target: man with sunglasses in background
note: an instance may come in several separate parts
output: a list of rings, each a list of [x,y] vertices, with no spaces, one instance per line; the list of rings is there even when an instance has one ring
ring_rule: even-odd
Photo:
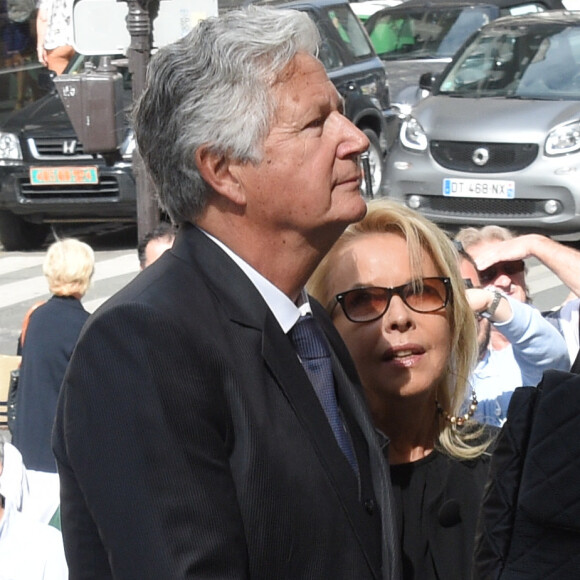
[[[563,303],[550,311],[543,313],[545,318],[555,325],[566,341],[571,362],[577,358],[579,349],[580,267],[580,251],[539,234],[527,234],[515,236],[508,230],[494,226],[504,238],[486,244],[470,247],[469,251],[473,256],[480,271],[480,279],[485,274],[487,279],[496,279],[502,271],[511,276],[514,286],[522,276],[525,283],[525,272],[523,268],[523,259],[535,258],[554,273],[570,291]]]
[[[545,370],[550,369],[569,370],[570,364],[565,341],[554,326],[544,319],[539,311],[529,304],[524,272],[525,268],[523,260],[506,261],[494,264],[486,270],[479,271],[470,249],[494,244],[495,226],[487,226],[481,230],[474,228],[465,228],[458,233],[455,240],[460,256],[460,269],[466,283],[469,301],[478,318],[479,362],[472,376],[472,385],[476,392],[479,402],[476,417],[481,421],[499,426],[505,421],[508,406],[514,389],[520,386],[534,386],[539,383]]]

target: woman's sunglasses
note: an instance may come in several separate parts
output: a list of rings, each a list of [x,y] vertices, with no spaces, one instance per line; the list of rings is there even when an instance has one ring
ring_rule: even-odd
[[[429,313],[443,309],[449,302],[451,294],[450,278],[445,277],[427,277],[395,287],[388,288],[384,287],[370,287],[356,288],[336,295],[333,310],[339,303],[345,315],[350,321],[360,323],[370,322],[381,318],[387,311],[393,296],[397,295],[411,310],[421,313]]]

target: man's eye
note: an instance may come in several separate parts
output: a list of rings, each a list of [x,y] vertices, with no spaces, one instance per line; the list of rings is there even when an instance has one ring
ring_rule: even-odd
[[[322,127],[324,123],[324,119],[322,118],[318,118],[308,123],[307,128],[315,128]]]

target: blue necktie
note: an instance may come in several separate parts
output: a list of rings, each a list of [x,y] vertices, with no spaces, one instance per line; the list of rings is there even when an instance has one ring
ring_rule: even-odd
[[[325,337],[316,320],[310,314],[301,317],[290,332],[290,336],[295,346],[296,351],[320,401],[339,445],[356,474],[358,470],[356,458],[351,441],[339,412],[336,396],[331,361],[330,350]]]

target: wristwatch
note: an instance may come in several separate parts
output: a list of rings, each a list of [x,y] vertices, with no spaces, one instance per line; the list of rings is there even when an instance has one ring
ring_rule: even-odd
[[[486,310],[480,312],[480,316],[484,318],[489,319],[494,315],[503,296],[502,293],[497,290],[492,290],[494,296],[492,302]]]

